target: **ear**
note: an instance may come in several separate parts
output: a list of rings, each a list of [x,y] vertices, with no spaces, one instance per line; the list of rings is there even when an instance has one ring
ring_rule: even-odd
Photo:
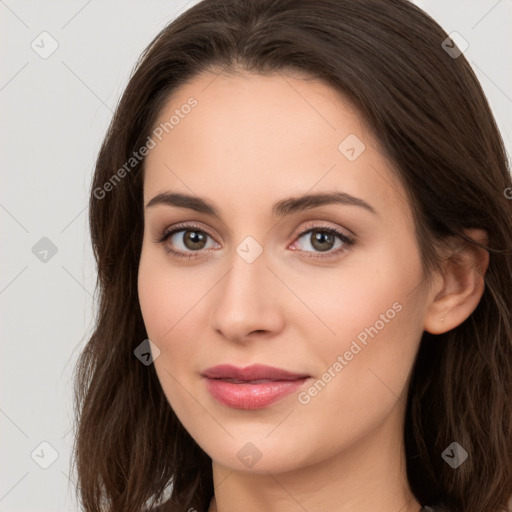
[[[484,276],[489,264],[489,251],[461,240],[455,248],[451,249],[442,263],[443,270],[442,275],[438,274],[431,289],[424,318],[424,330],[432,334],[442,334],[456,327],[465,321],[476,308],[483,294],[485,286]],[[465,230],[466,235],[476,241],[488,245],[488,237],[486,232],[480,229]]]

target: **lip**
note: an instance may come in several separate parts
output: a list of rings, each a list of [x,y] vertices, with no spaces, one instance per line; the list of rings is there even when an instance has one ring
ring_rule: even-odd
[[[264,379],[277,380],[294,380],[310,376],[304,373],[293,373],[283,369],[265,365],[256,364],[243,368],[236,367],[229,364],[222,364],[210,368],[202,373],[203,376],[212,379],[234,379],[248,381]]]
[[[249,410],[262,408],[270,405],[278,401],[302,387],[305,381],[309,380],[310,376],[306,374],[294,373],[281,369],[264,365],[254,365],[244,368],[238,368],[231,365],[220,365],[211,368],[202,373],[207,389],[214,398],[221,403],[230,407]],[[234,382],[226,380],[231,378]]]

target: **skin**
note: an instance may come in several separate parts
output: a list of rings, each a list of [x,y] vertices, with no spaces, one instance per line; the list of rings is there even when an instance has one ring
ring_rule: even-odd
[[[145,162],[144,205],[159,193],[170,191],[200,196],[214,204],[222,218],[175,206],[157,205],[144,209],[145,228],[138,279],[140,304],[148,336],[161,352],[154,362],[164,393],[185,428],[211,458],[215,489],[209,512],[261,511],[418,512],[421,506],[410,491],[405,472],[405,455],[402,439],[407,387],[423,330],[438,334],[456,327],[471,314],[481,297],[488,253],[470,248],[460,249],[457,263],[447,259],[429,287],[424,277],[410,209],[404,191],[374,137],[349,102],[323,82],[292,74],[263,76],[246,73],[234,76],[207,72],[174,92],[154,125],[164,122],[192,96],[199,102],[149,153]],[[374,324],[397,302],[402,308],[307,404],[299,402],[297,392],[261,410],[239,410],[220,404],[209,394],[199,373],[222,362],[241,366],[262,363],[313,376],[300,390],[307,390],[346,352],[359,334]],[[377,213],[352,205],[330,204],[296,212],[281,218],[272,215],[272,205],[283,198],[324,191],[342,191],[367,201]],[[307,256],[326,253],[313,246],[311,234],[300,235],[312,226],[333,227],[356,238],[356,244],[335,255],[342,240],[331,241],[330,258],[316,259]],[[183,222],[193,222],[208,234],[206,247],[194,253],[194,245],[183,243],[183,231],[164,243],[154,243],[162,231]],[[352,162],[337,147],[349,134],[355,134],[367,148]],[[250,264],[235,250],[250,235],[264,251]],[[250,441],[262,456],[251,468],[242,463],[236,454]],[[165,252],[165,246],[200,256],[193,260],[179,259]],[[486,234],[473,229],[470,235],[483,240]]]

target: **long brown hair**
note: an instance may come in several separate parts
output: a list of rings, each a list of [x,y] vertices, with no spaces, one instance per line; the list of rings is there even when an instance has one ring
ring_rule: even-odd
[[[160,32],[144,51],[121,98],[98,155],[90,196],[90,230],[98,272],[97,290],[99,307],[93,333],[75,368],[75,402],[77,428],[74,451],[81,503],[87,512],[139,512],[169,497],[165,510],[206,510],[213,493],[211,460],[186,431],[167,402],[153,366],[141,364],[133,352],[147,336],[137,296],[137,275],[143,235],[143,160],[129,160],[145,144],[158,115],[173,91],[207,69],[235,73],[241,70],[267,74],[295,70],[323,80],[348,98],[373,130],[405,188],[414,212],[417,238],[426,275],[438,265],[436,242],[453,236],[488,249],[490,256],[483,297],[472,315],[455,329],[437,336],[424,332],[410,382],[404,435],[408,480],[413,492],[421,504],[445,503],[452,512],[504,512],[512,492],[512,253],[511,180],[504,145],[482,88],[465,58],[446,51],[446,33],[432,18],[406,0],[204,0],[187,10]],[[468,459],[455,471],[442,459],[442,452],[455,441],[469,453]],[[488,246],[475,242],[463,232],[468,228],[483,228],[489,235]]]

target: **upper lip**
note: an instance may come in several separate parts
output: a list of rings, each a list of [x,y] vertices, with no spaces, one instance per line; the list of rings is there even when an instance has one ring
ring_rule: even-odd
[[[208,378],[219,379],[225,378],[250,381],[263,379],[276,380],[294,380],[302,378],[309,377],[309,375],[302,373],[295,373],[282,369],[266,365],[256,364],[243,368],[236,367],[228,364],[222,364],[210,368],[204,371],[202,375]]]

